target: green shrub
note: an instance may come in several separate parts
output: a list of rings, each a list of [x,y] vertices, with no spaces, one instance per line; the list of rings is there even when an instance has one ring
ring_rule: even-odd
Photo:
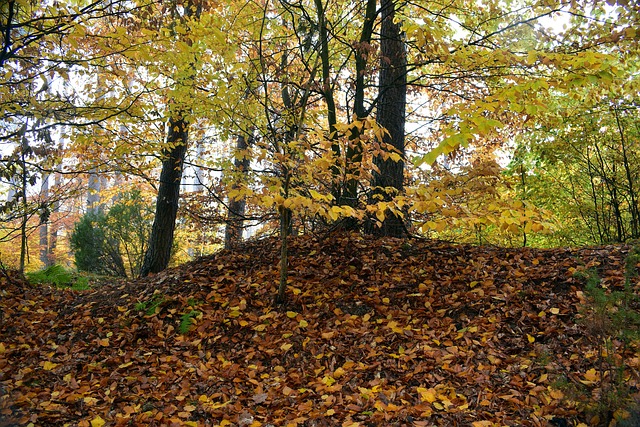
[[[107,275],[124,277],[128,275],[132,277],[138,276],[144,259],[152,223],[152,209],[143,199],[139,190],[122,193],[106,214],[101,212],[93,212],[85,214],[75,226],[71,239],[71,247],[74,251],[77,270]]]

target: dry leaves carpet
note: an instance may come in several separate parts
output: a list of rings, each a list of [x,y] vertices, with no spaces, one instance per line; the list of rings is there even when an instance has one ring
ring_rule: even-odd
[[[584,283],[574,271],[596,268],[604,286],[613,289],[622,286],[627,246],[578,249],[537,250],[463,246],[416,240],[374,239],[357,235],[331,235],[320,238],[300,237],[291,240],[291,273],[286,306],[273,306],[278,277],[278,242],[274,239],[252,242],[238,250],[221,252],[143,280],[109,284],[84,292],[29,286],[15,277],[2,277],[0,285],[0,425],[69,426],[373,426],[524,426],[571,425],[591,421],[557,384],[559,380],[584,384],[588,393],[598,394],[595,372],[598,352],[586,337],[580,311],[585,304]],[[626,379],[632,391],[638,383],[638,354],[629,353]]]

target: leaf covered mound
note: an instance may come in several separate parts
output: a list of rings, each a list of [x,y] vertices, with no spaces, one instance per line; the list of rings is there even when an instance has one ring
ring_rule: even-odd
[[[298,237],[291,240],[288,303],[280,307],[273,304],[278,278],[278,241],[272,238],[250,243],[234,251],[224,251],[142,280],[109,284],[84,292],[29,286],[15,277],[2,277],[0,292],[0,425],[85,426],[173,425],[202,426],[536,426],[559,422],[588,421],[579,404],[573,404],[556,383],[561,379],[589,385],[598,354],[585,337],[585,324],[579,321],[586,299],[577,270],[595,269],[608,289],[623,287],[626,246],[545,250],[463,246],[419,240],[375,239],[353,234],[331,234],[321,237]],[[632,354],[628,368],[629,386],[636,387],[638,358]],[[596,386],[586,390],[598,394]]]

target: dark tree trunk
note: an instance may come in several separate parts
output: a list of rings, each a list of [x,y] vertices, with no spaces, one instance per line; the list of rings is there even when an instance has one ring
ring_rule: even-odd
[[[327,117],[329,132],[329,139],[333,141],[331,147],[332,152],[335,160],[331,169],[333,177],[333,182],[331,188],[332,195],[338,204],[341,199],[342,195],[341,170],[338,164],[341,154],[341,150],[338,142],[336,133],[337,115],[334,93],[334,86],[331,80],[331,71],[330,54],[328,41],[329,39],[326,18],[322,0],[315,0],[318,23],[318,28],[320,40],[320,55],[322,66],[322,94],[327,106]]]
[[[183,170],[183,165],[187,148],[188,134],[188,122],[182,118],[173,119],[169,120],[167,136],[167,149],[164,154],[157,199],[155,216],[149,244],[140,273],[142,277],[146,276],[150,273],[157,273],[167,268],[170,260],[174,237],[175,223],[177,215],[181,181]]]
[[[400,24],[395,22],[395,7],[394,0],[381,0],[381,39],[380,43],[381,55],[379,77],[380,84],[377,111],[377,123],[388,131],[381,143],[381,153],[373,159],[379,171],[373,173],[374,202],[380,199],[388,201],[403,192],[405,145],[406,76],[407,71],[406,54]],[[381,227],[374,226],[372,230],[374,235],[399,237],[405,234],[405,229],[403,217],[387,210]],[[393,152],[400,156],[400,160],[395,160],[388,156]]]
[[[367,0],[363,26],[359,41],[356,47],[355,52],[356,74],[355,78],[354,99],[354,114],[357,120],[363,120],[367,118],[368,112],[365,106],[365,76],[368,63],[368,59],[371,55],[371,43],[375,20],[377,13],[376,6],[378,1],[374,0]],[[356,208],[358,200],[358,193],[359,173],[362,160],[363,152],[362,144],[360,140],[360,132],[354,128],[350,137],[352,141],[346,151],[346,173],[347,177],[344,190],[338,204],[348,205]],[[354,228],[355,223],[351,221],[346,228]]]
[[[228,204],[228,211],[225,232],[225,248],[230,248],[242,241],[242,234],[243,230],[246,205],[246,200],[244,196],[239,198],[230,198]],[[243,176],[238,179],[244,179],[248,171],[250,160],[246,153],[249,144],[243,135],[238,135],[236,143],[236,157],[234,161],[235,171]]]

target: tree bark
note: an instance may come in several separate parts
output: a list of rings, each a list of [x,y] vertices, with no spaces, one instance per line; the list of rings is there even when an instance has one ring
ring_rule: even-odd
[[[49,213],[41,212],[39,235],[40,256],[40,260],[45,267],[49,267],[52,263],[50,256],[49,235]],[[42,205],[41,204],[41,209],[49,209],[47,208],[49,197],[49,179],[50,175],[47,173],[42,173],[42,179],[40,196]]]
[[[356,47],[355,57],[356,69],[354,103],[354,113],[356,120],[364,120],[368,114],[364,104],[365,94],[365,77],[368,59],[371,54],[371,43],[375,19],[377,14],[376,8],[377,0],[368,0],[367,3],[363,27],[359,42]],[[351,135],[352,144],[346,149],[346,168],[347,178],[342,198],[339,204],[344,204],[354,207],[357,205],[358,195],[358,181],[360,164],[362,160],[362,146],[359,140],[360,132],[354,129]]]
[[[230,249],[235,245],[242,241],[242,236],[246,205],[246,200],[244,196],[239,198],[230,198],[228,204],[228,210],[225,231],[225,248]],[[235,171],[241,174],[243,179],[246,175],[249,168],[249,159],[246,153],[249,144],[243,135],[238,135],[236,142],[236,157],[234,161]],[[234,188],[238,188],[234,184]]]
[[[156,204],[155,216],[149,244],[140,274],[143,277],[151,273],[156,273],[166,269],[169,264],[174,239],[175,223],[177,215],[181,181],[184,161],[187,149],[188,133],[188,123],[183,117],[169,119],[167,135],[167,149],[165,150],[160,177],[160,182]]]
[[[338,165],[341,155],[341,150],[336,136],[337,113],[335,100],[333,83],[331,80],[331,69],[327,22],[324,8],[322,0],[315,0],[316,11],[318,23],[318,28],[320,40],[320,55],[322,67],[322,95],[326,103],[327,109],[327,118],[329,133],[328,137],[332,141],[331,149],[334,159],[334,164],[331,169],[333,181],[331,188],[333,198],[337,202],[341,201],[342,189],[340,168]]]
[[[396,10],[394,0],[381,0],[381,33],[380,50],[379,93],[377,109],[377,123],[388,131],[380,142],[382,152],[373,159],[378,170],[373,173],[373,201],[381,200],[390,201],[396,195],[402,194],[404,177],[405,137],[406,85],[407,64],[405,47],[402,37],[401,24],[394,22]],[[381,226],[374,226],[372,230],[374,235],[399,237],[403,236],[406,230],[403,217],[387,210]],[[397,153],[401,157],[397,161],[388,156],[392,153]]]

